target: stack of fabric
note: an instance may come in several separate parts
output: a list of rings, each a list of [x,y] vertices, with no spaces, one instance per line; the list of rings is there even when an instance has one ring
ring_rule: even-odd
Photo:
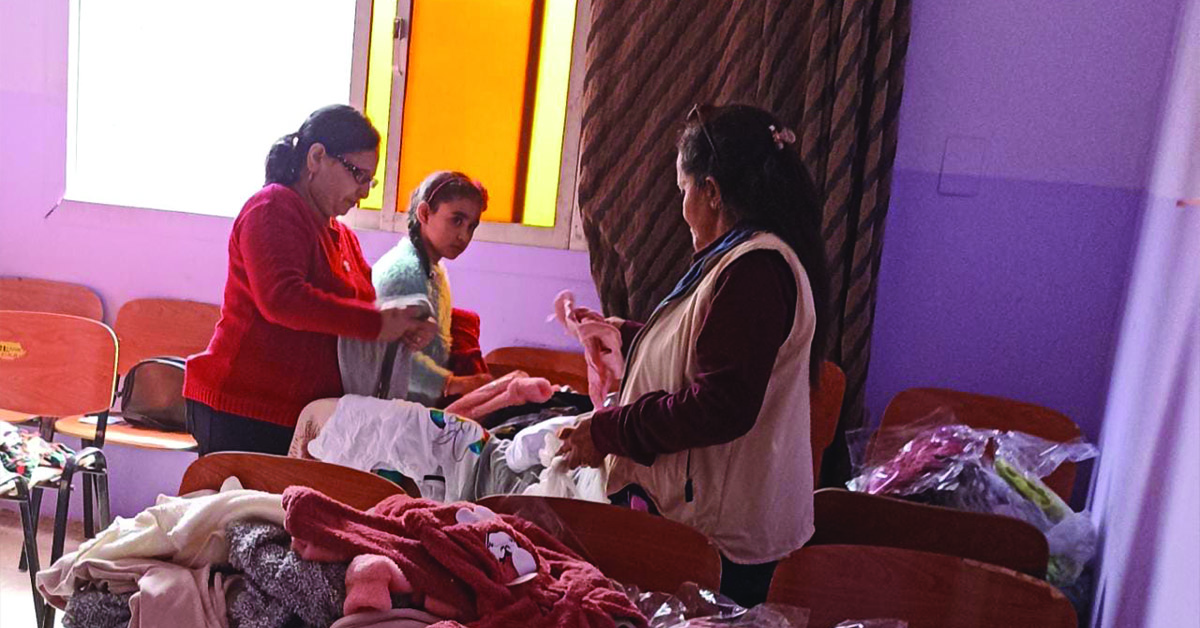
[[[58,475],[74,452],[63,444],[47,441],[34,432],[22,430],[7,423],[0,422],[0,485],[7,483],[14,475],[21,476],[33,484]]]
[[[310,489],[293,486],[281,496],[245,490],[231,480],[220,492],[186,498],[167,498],[131,519],[122,519],[36,576],[39,590],[53,606],[66,610],[65,627],[217,626],[223,628],[277,628],[307,626],[342,628],[388,627],[513,626],[645,627],[646,621],[626,595],[600,573],[535,525],[468,503],[444,504],[397,494],[368,511],[359,511]]]

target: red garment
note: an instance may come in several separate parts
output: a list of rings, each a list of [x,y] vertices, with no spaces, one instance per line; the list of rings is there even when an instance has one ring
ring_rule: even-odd
[[[381,330],[382,318],[374,306],[375,292],[355,233],[338,221],[322,217],[288,187],[272,183],[249,199],[234,223],[229,242],[229,266],[220,320],[207,350],[188,359],[183,395],[220,411],[293,427],[303,406],[314,400],[343,394],[337,358],[337,335],[374,340]]]
[[[468,376],[487,373],[488,369],[482,353],[480,344],[481,324],[479,315],[472,311],[456,308],[452,309],[451,325],[451,345],[449,353],[448,367],[456,376]]]
[[[525,628],[568,626],[615,627],[614,617],[628,619],[634,626],[646,626],[645,620],[623,592],[617,591],[598,569],[580,559],[551,536],[529,522],[511,516],[498,517],[483,507],[466,503],[445,504],[399,495],[387,498],[369,512],[361,512],[305,487],[291,487],[284,491],[285,527],[293,537],[293,547],[302,557],[319,556],[327,560],[347,560],[359,554],[379,554],[393,559],[413,588],[415,597],[440,600],[459,612],[459,618],[477,627],[521,626]],[[509,585],[522,573],[522,564],[532,574],[527,581]],[[511,549],[498,559],[497,547]]]

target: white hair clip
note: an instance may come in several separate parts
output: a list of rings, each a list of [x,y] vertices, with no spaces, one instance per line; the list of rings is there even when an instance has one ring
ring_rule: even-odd
[[[794,132],[786,127],[778,128],[774,125],[769,125],[769,129],[772,135],[775,144],[778,150],[782,150],[785,145],[789,145],[795,143],[796,139]]]

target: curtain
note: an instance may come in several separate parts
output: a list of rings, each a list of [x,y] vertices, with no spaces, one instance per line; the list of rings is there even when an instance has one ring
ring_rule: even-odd
[[[1125,310],[1101,437],[1100,453],[1090,507],[1101,534],[1098,577],[1091,626],[1131,628],[1182,625],[1200,616],[1200,522],[1200,337],[1200,180],[1200,0],[1190,0],[1181,8],[1173,71],[1166,86],[1156,158]]]
[[[861,425],[879,260],[893,165],[911,11],[911,0],[646,0],[634,3],[617,0],[593,0],[586,56],[579,201],[594,279],[607,314],[644,321],[689,265],[692,251],[687,227],[682,219],[674,170],[674,142],[693,103],[752,104],[771,111],[796,132],[801,153],[825,199],[823,225],[832,284],[831,358],[848,374],[842,431]]]

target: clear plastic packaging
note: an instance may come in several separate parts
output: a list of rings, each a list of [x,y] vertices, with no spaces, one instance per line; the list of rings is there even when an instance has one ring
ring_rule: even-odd
[[[641,591],[635,586],[624,586],[626,593],[647,619],[651,628],[808,628],[809,610],[780,604],[762,604],[750,609],[743,608],[728,598],[710,590],[704,589],[693,583],[684,583],[675,594]]]
[[[1076,513],[1040,480],[1066,461],[1077,462],[1097,456],[1097,448],[1081,439],[1059,444],[1021,432],[974,429],[956,422],[953,414],[943,409],[916,423],[853,436],[849,441],[860,450],[858,475],[846,484],[851,490],[897,497],[950,508],[1015,517],[1034,525],[1047,536],[1051,554],[1046,580],[1062,588],[1073,584],[1096,551],[1097,533],[1087,513]]]

